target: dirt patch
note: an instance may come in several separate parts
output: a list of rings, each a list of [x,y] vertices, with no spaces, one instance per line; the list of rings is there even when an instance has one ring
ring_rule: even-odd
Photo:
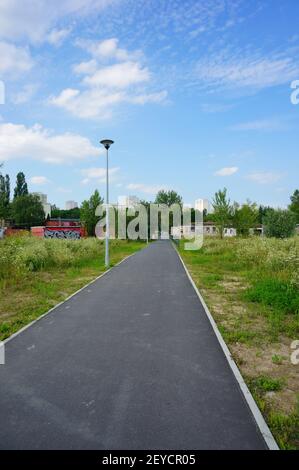
[[[276,410],[288,414],[292,412],[296,406],[297,402],[297,396],[299,392],[299,366],[293,365],[290,360],[290,356],[291,350],[288,338],[281,338],[282,342],[274,345],[264,345],[260,348],[254,347],[239,343],[231,344],[229,347],[233,355],[240,367],[242,373],[251,378],[255,378],[261,376],[265,376],[283,381],[283,385],[281,390],[265,394],[265,398],[268,404]],[[275,358],[279,358],[279,364],[275,363]]]

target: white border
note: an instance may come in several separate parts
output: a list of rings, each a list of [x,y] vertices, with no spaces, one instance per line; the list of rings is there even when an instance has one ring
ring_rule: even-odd
[[[243,378],[216,324],[203,298],[193,280],[178,250],[176,246],[172,243],[172,245],[176,252],[184,268],[189,280],[193,287],[203,307],[213,329],[226,358],[243,394],[246,401],[253,415],[257,425],[270,451],[271,450],[280,450],[269,428],[256,403]]]
[[[46,312],[28,324],[23,327],[19,330],[3,341],[2,342],[4,345],[13,339],[24,331],[56,309],[89,286],[108,273],[113,269],[118,266],[122,263],[127,260],[134,255],[136,253],[132,253],[124,258],[115,265],[112,267],[108,269],[91,281],[75,292]]]

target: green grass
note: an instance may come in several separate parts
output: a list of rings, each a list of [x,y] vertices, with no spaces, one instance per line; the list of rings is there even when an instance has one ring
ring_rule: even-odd
[[[268,376],[260,376],[253,379],[252,378],[251,384],[251,388],[256,392],[263,392],[278,391],[282,390],[284,383],[283,379],[278,379],[272,378]]]
[[[239,330],[237,329],[233,331],[229,331],[224,328],[225,327],[219,327],[220,331],[222,335],[227,343],[245,343],[247,344],[252,342],[252,340],[256,339],[256,333],[252,331],[248,330]]]
[[[299,415],[298,411],[288,415],[281,413],[270,412],[268,415],[268,421],[271,428],[277,439],[278,444],[281,449],[288,450],[294,450],[298,449],[299,445]]]
[[[292,412],[288,414],[273,410],[265,399],[265,394],[268,392],[279,392],[284,386],[284,379],[274,379],[270,377],[260,377],[255,379],[247,379],[250,390],[261,411],[264,415],[280,449],[287,450],[298,450],[299,446],[299,398],[297,395],[297,406]]]
[[[285,356],[281,356],[281,355],[274,354],[272,357],[272,362],[275,364],[279,365],[283,363],[283,362],[286,358]]]
[[[0,260],[5,259],[7,270],[0,267],[0,341],[5,339],[47,311],[105,271],[104,260],[104,247],[103,242],[96,239],[86,239],[70,241],[64,240],[48,240],[29,237],[24,237],[16,239],[9,239],[0,242]],[[145,242],[120,240],[112,240],[110,247],[111,266],[145,246]]]
[[[232,294],[235,300],[247,305],[251,311],[257,309],[269,322],[269,335],[274,339],[280,332],[292,336],[299,335],[299,237],[294,237],[288,240],[282,240],[259,238],[254,237],[246,239],[228,239],[206,238],[202,249],[197,251],[184,251],[182,241],[179,245],[180,252],[199,285],[205,288],[217,288],[217,292],[225,291],[226,287],[222,285],[222,281],[231,280],[235,275],[247,288]],[[237,338],[239,334],[232,334],[230,339]],[[249,307],[252,303],[253,309]]]
[[[202,248],[197,251],[184,251],[184,241],[180,242],[179,250],[195,283],[201,291],[224,339],[228,345],[256,401],[281,449],[299,449],[299,417],[298,410],[293,408],[298,386],[294,381],[294,367],[285,353],[285,346],[293,340],[299,338],[299,236],[284,240],[251,237],[247,239],[235,238],[221,240],[217,238],[206,237]],[[283,377],[276,378],[278,364]],[[276,399],[267,397],[272,391]]]
[[[261,303],[269,306],[275,310],[284,314],[297,314],[299,311],[299,290],[287,281],[281,281],[280,279],[270,278],[263,278],[254,281],[252,286],[247,291],[245,295],[247,299],[253,302]]]

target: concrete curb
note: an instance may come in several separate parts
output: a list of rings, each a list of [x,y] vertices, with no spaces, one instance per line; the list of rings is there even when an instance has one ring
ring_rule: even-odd
[[[217,338],[232,371],[237,381],[247,403],[254,417],[256,423],[270,451],[271,450],[280,450],[267,424],[256,403],[243,378],[216,324],[203,298],[193,280],[178,250],[173,242],[172,245],[176,252],[184,268],[189,280],[193,287],[203,307]]]

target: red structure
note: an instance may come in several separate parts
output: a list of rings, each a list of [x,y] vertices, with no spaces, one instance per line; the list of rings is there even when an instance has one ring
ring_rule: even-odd
[[[11,227],[8,227],[4,229],[4,233],[5,237],[14,236],[21,236],[25,234],[28,234],[29,231],[24,229],[15,228]]]
[[[80,220],[76,219],[51,219],[47,220],[45,226],[41,227],[32,227],[31,230],[32,235],[39,237],[49,238],[64,239],[79,239],[87,236],[85,228],[81,226]]]

